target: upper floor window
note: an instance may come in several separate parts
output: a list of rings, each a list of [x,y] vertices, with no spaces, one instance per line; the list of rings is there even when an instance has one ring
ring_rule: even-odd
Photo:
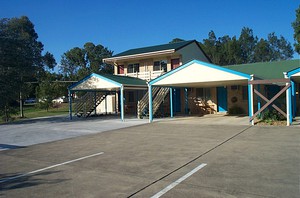
[[[153,67],[153,71],[158,71],[162,70],[166,72],[167,72],[167,60],[161,60],[159,61],[155,61]]]
[[[137,63],[133,64],[128,64],[127,73],[134,73],[139,72],[139,64]]]

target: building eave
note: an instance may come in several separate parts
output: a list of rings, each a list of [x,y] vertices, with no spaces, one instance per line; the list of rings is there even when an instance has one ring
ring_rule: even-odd
[[[121,56],[108,58],[103,59],[104,62],[107,63],[115,63],[119,61],[123,61],[132,59],[143,58],[148,58],[153,56],[166,55],[172,54],[175,53],[175,49],[171,49],[167,50],[157,51],[152,52],[137,54],[129,55],[125,56]]]

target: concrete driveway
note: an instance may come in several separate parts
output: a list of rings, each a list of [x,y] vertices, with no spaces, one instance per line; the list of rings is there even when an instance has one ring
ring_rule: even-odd
[[[1,177],[0,182],[1,187],[0,196],[5,197],[153,197],[262,197],[299,197],[300,148],[299,144],[300,138],[299,127],[252,127],[245,125],[231,125],[201,124],[198,118],[167,120],[115,130],[103,133],[91,134],[79,137],[30,146],[25,148],[10,150],[0,152],[1,163],[0,168]]]
[[[60,140],[96,133],[138,125],[148,123],[148,120],[142,120],[133,118],[127,119],[123,123],[118,116],[112,116],[84,118],[78,118],[76,117],[72,120],[65,116],[55,116],[53,117],[47,117],[32,119],[25,120],[14,123],[8,124],[0,125],[0,150],[23,147],[26,146],[42,143]]]

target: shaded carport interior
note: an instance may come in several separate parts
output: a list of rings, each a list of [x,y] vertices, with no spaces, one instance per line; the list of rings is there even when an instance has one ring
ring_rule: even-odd
[[[146,81],[138,78],[136,78],[125,76],[121,76],[109,74],[100,74],[92,73],[76,83],[68,87],[69,97],[69,116],[71,120],[72,118],[72,93],[79,91],[88,92],[98,92],[105,91],[118,93],[119,91],[121,100],[119,101],[121,109],[120,113],[121,117],[121,120],[124,121],[124,91],[127,90],[145,90],[147,89],[147,85]]]
[[[172,118],[173,116],[173,111],[172,92],[173,88],[186,88],[211,87],[222,87],[232,85],[247,85],[249,80],[251,79],[251,75],[240,72],[208,63],[196,60],[190,62],[170,71],[163,75],[153,80],[148,83],[149,96],[149,109],[152,110],[152,86],[165,87],[169,87],[171,92],[170,97],[170,112]],[[149,113],[149,122],[152,122],[153,118],[153,113],[151,110]]]

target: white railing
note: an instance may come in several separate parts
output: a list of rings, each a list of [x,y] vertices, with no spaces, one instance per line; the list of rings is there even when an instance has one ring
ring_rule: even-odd
[[[119,75],[133,77],[139,78],[144,80],[148,80],[148,81],[156,78],[161,75],[165,73],[165,71],[161,70],[157,71],[153,71],[141,72],[132,73],[122,74],[117,74]]]

